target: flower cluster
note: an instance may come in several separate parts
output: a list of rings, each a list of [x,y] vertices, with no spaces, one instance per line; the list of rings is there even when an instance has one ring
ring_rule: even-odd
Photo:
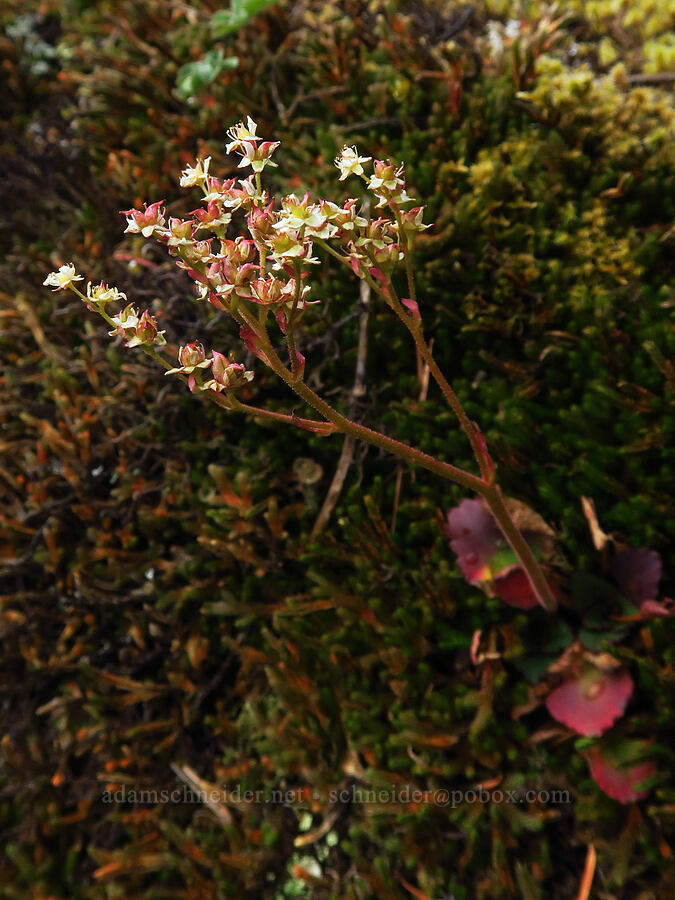
[[[306,361],[299,348],[303,318],[316,299],[310,300],[309,272],[328,254],[350,267],[361,278],[368,280],[388,303],[419,312],[414,298],[395,299],[391,277],[399,263],[411,264],[408,256],[413,238],[427,227],[423,222],[423,207],[410,207],[402,166],[360,154],[356,147],[344,147],[336,161],[340,182],[355,175],[374,196],[380,217],[370,218],[354,196],[342,202],[290,193],[275,204],[261,183],[261,174],[273,161],[279,142],[261,139],[257,124],[249,117],[228,130],[227,152],[239,155],[238,169],[249,169],[249,175],[222,180],[211,173],[211,157],[197,160],[181,172],[180,187],[202,190],[203,203],[184,218],[167,215],[163,200],[126,210],[126,232],[160,241],[195,283],[197,297],[235,319],[245,352],[273,367],[280,376],[294,385],[303,382]],[[232,409],[243,409],[233,394],[253,379],[253,372],[214,349],[209,357],[199,341],[186,342],[177,350],[178,366],[157,354],[167,342],[150,310],[140,311],[115,287],[88,284],[84,295],[75,284],[83,279],[70,264],[49,275],[44,283],[58,290],[69,288],[110,324],[110,334],[122,337],[129,348],[137,347],[164,363],[168,374],[184,378],[192,392],[206,392],[213,401]],[[285,369],[274,347],[275,335],[268,330],[277,326],[276,339],[287,343],[288,365]],[[326,433],[327,424],[289,417],[289,421]],[[116,301],[124,305],[116,314],[108,313],[107,305]],[[236,233],[243,219],[248,233]]]
[[[160,240],[196,283],[198,298],[233,315],[241,327],[249,328],[256,307],[272,310],[282,333],[287,335],[299,326],[309,302],[308,270],[320,263],[319,247],[329,250],[329,241],[341,248],[338,254],[360,278],[386,279],[403,260],[415,236],[428,227],[423,222],[423,207],[410,208],[402,167],[378,159],[373,162],[371,175],[363,167],[372,161],[353,147],[344,147],[336,161],[341,181],[352,175],[360,176],[377,201],[377,208],[387,206],[390,214],[372,220],[359,211],[357,198],[349,198],[341,205],[330,200],[288,194],[275,206],[260,183],[260,173],[270,164],[280,142],[263,140],[257,133],[258,125],[250,117],[228,130],[227,152],[240,155],[239,167],[253,170],[248,177],[222,181],[210,173],[211,158],[200,159],[183,170],[179,183],[184,187],[201,187],[205,205],[192,211],[189,218],[166,218],[162,203],[146,204],[143,210],[126,210],[127,231]],[[227,237],[234,212],[244,213],[249,234]]]

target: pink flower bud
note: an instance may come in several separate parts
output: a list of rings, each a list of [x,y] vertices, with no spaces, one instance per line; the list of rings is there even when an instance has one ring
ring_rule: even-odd
[[[147,309],[143,313],[136,329],[136,335],[143,342],[152,342],[158,333],[157,324],[156,320],[152,317]]]
[[[233,362],[219,352],[214,350],[212,370],[213,380],[206,383],[203,388],[219,391],[236,388],[253,379],[253,373],[246,371],[243,365]]]
[[[280,144],[280,142],[275,142],[265,141],[259,144],[254,143],[250,140],[246,140],[241,143],[238,149],[243,154],[238,166],[240,168],[250,166],[256,174],[259,173],[268,165],[276,167],[276,163],[272,162],[271,157],[274,152]]]
[[[124,233],[141,233],[144,237],[148,237],[152,235],[156,229],[164,225],[165,221],[165,216],[162,207],[163,201],[157,201],[149,206],[145,203],[145,210],[141,211],[134,209],[126,210],[121,212],[127,217],[127,227]]]
[[[180,366],[167,371],[166,374],[175,374],[180,373],[192,375],[195,370],[208,368],[212,363],[212,359],[206,359],[203,345],[199,342],[193,342],[185,346],[180,347],[178,355]]]
[[[198,220],[197,230],[205,228],[211,228],[224,227],[228,225],[232,217],[230,211],[225,211],[222,207],[222,201],[216,198],[209,200],[206,209],[200,208],[193,210],[191,214],[196,216]]]
[[[253,207],[248,217],[247,222],[249,230],[254,238],[260,242],[270,237],[274,232],[273,228],[276,218],[273,208],[273,204],[271,202],[267,207],[261,208],[257,206]]]
[[[179,359],[183,367],[192,367],[196,366],[205,360],[205,353],[203,345],[199,342],[194,342],[180,348],[179,353]]]
[[[195,227],[195,223],[191,220],[184,220],[174,217],[169,218],[168,228],[169,234],[165,235],[169,246],[177,246],[183,243],[191,243]]]
[[[234,267],[238,267],[253,262],[257,255],[257,249],[254,241],[239,236],[234,240],[225,240],[221,241],[221,253],[226,256],[229,262]]]

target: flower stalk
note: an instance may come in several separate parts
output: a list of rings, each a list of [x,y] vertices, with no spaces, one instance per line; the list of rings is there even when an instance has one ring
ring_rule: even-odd
[[[415,236],[429,226],[422,223],[423,207],[409,208],[402,165],[396,169],[390,161],[375,160],[370,177],[363,168],[371,157],[360,156],[356,148],[344,148],[336,161],[341,181],[351,177],[361,178],[377,200],[378,219],[356,209],[357,200],[349,199],[341,206],[326,199],[313,204],[307,196],[287,195],[277,210],[262,186],[261,174],[279,145],[256,136],[257,125],[250,119],[230,129],[228,150],[241,154],[239,168],[252,168],[250,177],[223,182],[209,174],[209,158],[182,173],[181,185],[202,187],[206,209],[194,210],[194,220],[167,219],[161,202],[126,212],[128,231],[159,239],[195,281],[199,298],[228,313],[239,327],[241,339],[248,351],[277,375],[300,398],[320,415],[318,419],[268,410],[244,402],[238,395],[255,374],[214,349],[209,358],[199,341],[190,343],[178,350],[178,366],[166,360],[160,351],[167,343],[149,309],[140,314],[130,303],[114,317],[106,312],[106,303],[127,298],[115,288],[87,286],[86,296],[75,284],[82,279],[71,264],[48,276],[45,283],[56,290],[71,289],[131,347],[138,347],[162,366],[167,375],[178,375],[193,393],[201,393],[222,408],[272,422],[290,424],[323,435],[341,433],[381,449],[410,464],[417,465],[482,497],[519,562],[540,605],[552,613],[557,602],[535,557],[512,518],[499,487],[483,435],[467,415],[457,395],[436,362],[424,335],[415,288],[412,249]],[[312,255],[314,243],[351,270],[382,298],[410,333],[415,345],[419,369],[424,365],[439,387],[471,445],[481,475],[475,475],[345,416],[303,381],[305,361],[299,350],[300,324],[310,303],[309,269],[321,261]],[[250,236],[225,237],[234,211],[241,209],[246,215]],[[268,330],[277,322],[289,354],[289,365],[283,364]],[[409,297],[400,299],[394,287],[391,273],[403,262]]]

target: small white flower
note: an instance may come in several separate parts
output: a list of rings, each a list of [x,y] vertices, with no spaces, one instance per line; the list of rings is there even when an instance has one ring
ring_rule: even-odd
[[[258,145],[250,141],[244,141],[240,143],[239,151],[243,154],[238,166],[240,168],[250,166],[256,174],[260,173],[268,164],[276,168],[278,164],[271,160],[271,156],[280,144],[280,142],[276,142],[264,141]]]
[[[492,49],[495,54],[500,54],[503,49],[503,40],[500,23],[494,20],[492,20],[487,23],[487,29],[488,41]]]
[[[262,139],[256,136],[257,124],[248,115],[246,125],[241,122],[227,130],[227,135],[231,138],[231,142],[226,145],[226,153],[231,153],[233,149],[241,149],[242,143],[246,141],[252,142],[256,142]]]
[[[518,35],[520,31],[520,21],[517,19],[510,19],[507,23],[504,31],[506,36],[511,39],[515,39]]]
[[[72,283],[76,281],[83,280],[83,276],[77,275],[73,263],[66,265],[62,265],[57,272],[51,272],[42,284],[46,286],[52,286],[55,291],[65,289],[71,287]]]
[[[326,230],[327,216],[321,209],[320,204],[310,204],[307,195],[300,201],[293,193],[284,198],[282,205],[282,211],[279,221],[273,225],[274,229],[280,231],[305,229],[304,233],[307,237],[314,235],[324,237],[329,237],[336,233],[337,228],[331,226]]]
[[[204,161],[197,159],[197,164],[194,166],[188,166],[182,173],[181,178],[179,183],[181,187],[192,187],[198,185],[202,186],[206,183],[211,157],[207,157]]]
[[[341,151],[340,156],[335,159],[335,164],[340,172],[339,180],[342,181],[352,174],[359,175],[365,174],[361,164],[370,161],[371,157],[366,156],[360,157],[355,146],[350,147],[344,146]]]
[[[127,297],[125,293],[121,292],[115,287],[109,287],[102,282],[97,285],[93,285],[90,281],[87,285],[86,294],[88,299],[97,303],[105,303],[113,301],[127,301]]]

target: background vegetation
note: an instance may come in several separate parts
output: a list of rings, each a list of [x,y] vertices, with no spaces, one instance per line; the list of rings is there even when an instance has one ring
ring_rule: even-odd
[[[558,535],[557,581],[566,596],[573,571],[605,578],[607,560],[594,549],[579,498],[592,496],[603,527],[634,547],[648,546],[666,555],[675,534],[673,263],[673,13],[666,1],[568,3],[555,10],[540,4],[305,0],[223,8],[217,2],[8,0],[0,11],[2,357],[0,558],[2,762],[0,766],[0,883],[7,898],[486,898],[575,898],[589,842],[598,850],[595,897],[648,899],[673,895],[673,626],[658,617],[619,632],[600,622],[597,641],[629,667],[637,687],[615,740],[647,743],[660,773],[647,799],[624,807],[602,793],[589,774],[582,740],[550,719],[525,663],[537,648],[547,666],[568,643],[575,619],[522,612],[465,584],[444,534],[443,519],[462,492],[369,451],[359,452],[328,530],[315,539],[309,534],[337,463],[340,441],[246,422],[200,403],[143,358],[114,343],[77,302],[41,287],[46,273],[66,262],[152,308],[173,345],[196,337],[224,351],[237,344],[224,318],[207,316],[174,263],[123,231],[118,210],[164,197],[175,215],[197,204],[177,189],[178,172],[198,154],[213,156],[212,171],[225,177],[234,165],[224,152],[225,128],[250,113],[266,137],[282,140],[273,188],[340,197],[332,159],[345,141],[370,154],[405,161],[409,187],[436,224],[419,245],[420,305],[438,359],[489,440],[505,491],[538,511]],[[461,465],[470,465],[468,447],[436,391],[420,402],[411,343],[382,308],[370,320],[367,391],[358,418]],[[323,265],[315,291],[325,299],[304,338],[310,376],[345,406],[354,377],[358,324],[355,283]],[[447,809],[412,804],[327,804],[327,793],[336,786],[466,788],[499,780],[502,788],[569,789],[572,804],[476,804]],[[229,805],[105,803],[105,789],[175,789],[191,770],[211,785],[297,790],[297,802]],[[477,628],[499,653],[486,666],[472,666],[469,650]],[[285,409],[289,399],[273,381],[254,381],[256,400]],[[309,484],[307,459],[322,473]]]

